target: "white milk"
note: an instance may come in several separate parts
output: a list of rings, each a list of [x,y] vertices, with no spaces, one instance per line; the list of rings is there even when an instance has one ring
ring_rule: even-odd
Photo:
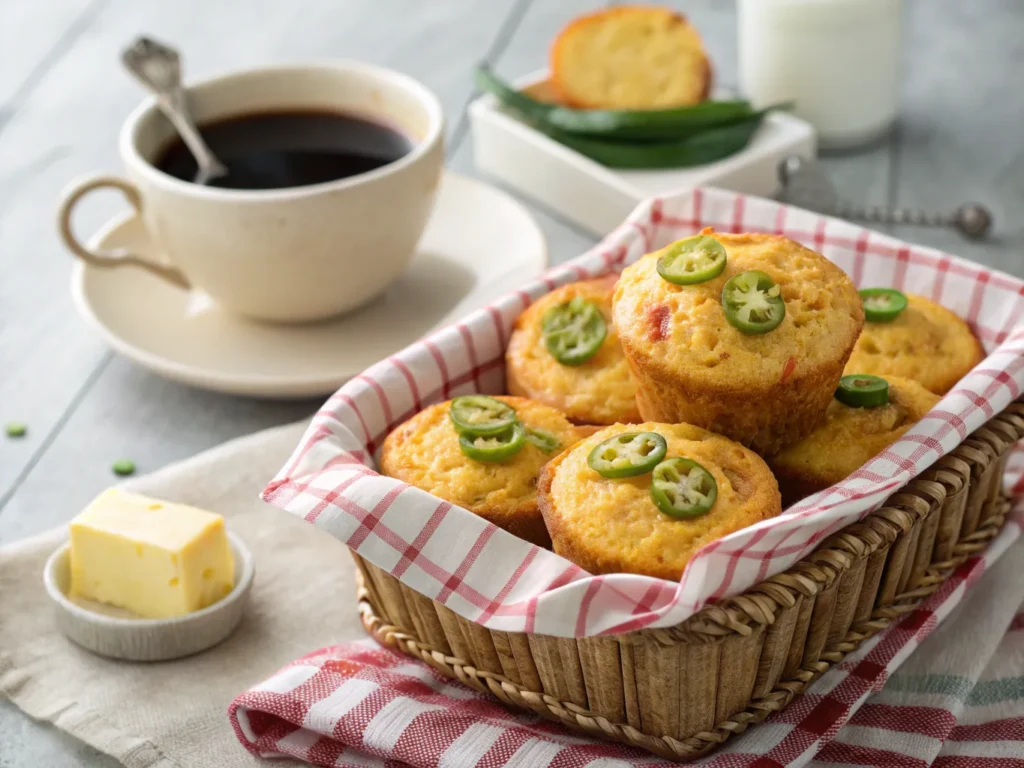
[[[739,0],[739,74],[742,91],[758,106],[790,101],[796,102],[795,114],[816,126],[820,147],[843,148],[866,143],[886,133],[897,116],[900,48],[900,19],[902,0]]]

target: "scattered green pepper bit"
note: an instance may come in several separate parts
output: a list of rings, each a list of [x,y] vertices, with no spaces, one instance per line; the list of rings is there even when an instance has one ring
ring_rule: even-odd
[[[555,434],[547,430],[527,427],[525,430],[525,440],[536,447],[544,453],[550,453],[561,447],[561,442]]]
[[[869,288],[858,291],[861,297],[866,319],[870,322],[877,322],[884,323],[891,322],[909,305],[906,295],[896,289],[886,288]]]
[[[5,432],[8,437],[13,438],[19,438],[24,436],[27,432],[27,425],[21,422],[8,422],[5,426]]]
[[[835,393],[835,398],[847,406],[858,408],[866,408],[882,406],[889,402],[888,393],[889,386],[886,380],[878,376],[867,374],[852,374],[841,377],[839,385]]]
[[[112,471],[117,475],[122,476],[128,476],[134,474],[136,467],[135,463],[129,459],[117,459],[111,466]]]

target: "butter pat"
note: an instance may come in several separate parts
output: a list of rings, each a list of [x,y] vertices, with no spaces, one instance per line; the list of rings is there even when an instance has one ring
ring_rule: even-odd
[[[234,564],[222,516],[193,507],[170,503],[111,488],[102,493],[70,523],[71,556],[71,595],[120,607],[147,618],[165,618],[184,615],[212,604],[230,592],[234,585]]]

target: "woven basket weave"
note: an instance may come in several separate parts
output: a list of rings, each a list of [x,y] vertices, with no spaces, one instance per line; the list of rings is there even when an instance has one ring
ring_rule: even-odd
[[[983,548],[1000,532],[1010,505],[1001,492],[1001,477],[1012,446],[1024,436],[1024,400],[1014,403],[862,521],[845,527],[792,567],[739,595],[708,606],[676,627],[643,630],[623,635],[575,639],[487,630],[418,593],[353,553],[361,574],[360,607],[364,626],[382,644],[422,660],[444,674],[515,707],[529,710],[574,729],[642,748],[676,761],[697,758],[786,705],[829,668],[933,593],[959,565]]]

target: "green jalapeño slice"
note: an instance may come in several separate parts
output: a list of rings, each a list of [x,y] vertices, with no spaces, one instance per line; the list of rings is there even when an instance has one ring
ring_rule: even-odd
[[[866,319],[871,322],[891,322],[909,305],[906,295],[896,289],[886,288],[870,288],[860,290],[859,293],[861,297]]]
[[[730,324],[746,335],[758,335],[773,331],[785,318],[785,305],[781,295],[781,289],[766,273],[756,270],[750,270],[735,275],[726,282],[722,292],[722,305],[726,318]]]
[[[572,366],[579,365],[592,357],[597,353],[607,334],[607,327],[603,315],[596,304],[577,296],[570,301],[550,308],[543,314],[542,327],[545,345],[549,353],[561,364]]]
[[[660,463],[654,468],[650,490],[652,500],[661,512],[674,518],[687,519],[699,517],[707,513],[715,503],[717,496],[717,483],[711,473],[698,462],[685,458],[670,458]]]
[[[526,440],[524,427],[517,421],[510,428],[499,434],[486,436],[478,435],[460,434],[459,439],[460,451],[469,458],[475,461],[488,463],[501,462],[513,457],[524,447]]]
[[[536,447],[544,453],[550,453],[561,447],[561,443],[557,436],[551,432],[543,429],[525,427],[525,440]]]
[[[608,478],[620,478],[641,475],[651,471],[665,456],[667,449],[667,443],[661,435],[651,432],[619,434],[602,442],[593,449],[588,457],[588,465],[602,476]]]
[[[842,376],[834,396],[840,402],[851,407],[860,408],[877,407],[888,404],[888,384],[886,380],[878,376],[866,374],[853,374]]]
[[[485,436],[494,435],[505,431],[518,421],[515,410],[508,405],[494,398],[480,395],[470,395],[455,398],[450,408],[450,417],[458,433],[473,436]]]
[[[658,259],[657,270],[660,276],[667,281],[679,285],[689,285],[703,283],[716,277],[724,271],[727,259],[726,251],[719,241],[710,236],[700,235],[676,242],[668,248],[665,254]]]

